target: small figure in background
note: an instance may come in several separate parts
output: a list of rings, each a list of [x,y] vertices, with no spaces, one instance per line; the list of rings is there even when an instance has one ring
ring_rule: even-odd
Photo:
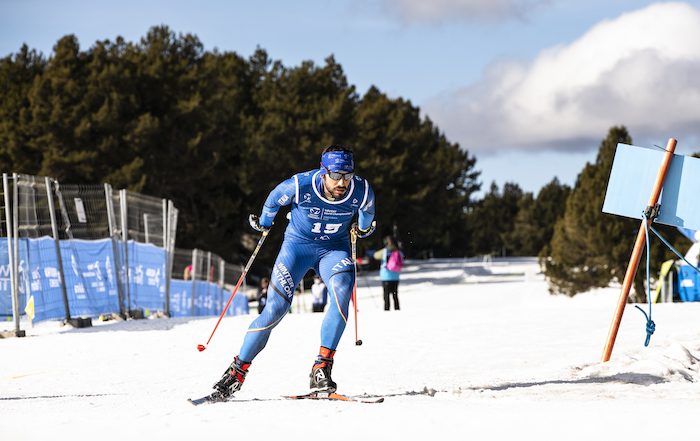
[[[257,294],[256,299],[258,303],[258,313],[261,314],[266,304],[267,300],[269,284],[270,280],[266,277],[261,279]]]
[[[394,309],[398,310],[400,309],[398,297],[398,288],[400,277],[400,273],[402,269],[404,256],[396,244],[396,242],[392,236],[386,236],[384,239],[385,248],[379,250],[374,254],[374,258],[381,261],[380,274],[380,279],[382,283],[384,293],[384,310],[390,310],[390,297],[393,297]]]
[[[313,302],[312,307],[313,312],[323,312],[325,308],[327,301],[327,288],[320,277],[321,276],[315,275],[314,278],[314,283],[311,288],[313,298]]]
[[[186,266],[183,272],[183,280],[185,280],[186,281],[191,279],[192,275],[192,265],[190,264]]]

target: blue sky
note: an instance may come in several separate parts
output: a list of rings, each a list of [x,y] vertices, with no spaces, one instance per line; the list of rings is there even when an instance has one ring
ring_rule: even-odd
[[[247,57],[259,46],[289,67],[308,59],[320,64],[331,53],[343,67],[349,81],[362,94],[373,84],[391,96],[409,99],[449,137],[476,156],[485,189],[491,183],[517,182],[527,191],[536,192],[554,177],[572,185],[586,161],[594,160],[598,145],[611,125],[625,124],[637,145],[664,145],[671,135],[679,139],[678,153],[700,152],[700,27],[700,1],[662,2],[619,0],[592,0],[584,2],[565,0],[396,0],[198,1],[85,1],[0,0],[0,57],[12,54],[24,43],[49,55],[55,42],[63,35],[75,34],[85,49],[99,39],[114,39],[118,34],[129,40],[138,40],[153,25],[166,24],[177,32],[196,34],[208,50],[233,51]]]

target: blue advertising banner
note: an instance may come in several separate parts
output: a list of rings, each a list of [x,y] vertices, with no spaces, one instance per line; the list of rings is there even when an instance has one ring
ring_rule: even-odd
[[[183,280],[172,279],[170,285],[170,313],[172,317],[184,317],[192,315],[192,282]]]
[[[129,269],[130,309],[138,308],[165,311],[165,275],[166,253],[164,249],[151,244],[137,243],[129,240],[128,251]]]
[[[240,292],[237,292],[227,313],[227,315],[233,315],[231,316],[241,315],[245,315],[249,314],[249,307],[248,300],[244,293]],[[228,301],[231,293],[228,291],[224,291],[225,301]]]
[[[61,286],[60,276],[56,251],[55,241],[49,237],[33,239],[21,239],[26,245],[26,253],[23,253],[20,247],[20,264],[23,257],[27,263],[31,280],[28,291],[34,297],[35,311],[35,321],[65,318],[65,309]]]
[[[9,256],[7,246],[7,238],[0,238],[0,317],[12,316],[12,303],[11,296]]]
[[[170,286],[170,308],[171,316],[175,317],[196,316],[218,316],[223,309],[232,292],[221,289],[214,283],[202,281],[194,281],[195,296],[194,307],[192,303],[192,298],[193,282],[175,279],[172,279]],[[227,312],[228,316],[244,315],[249,313],[248,301],[244,293],[238,292],[232,301]]]
[[[222,294],[222,290],[215,284],[203,281],[195,281],[194,286],[195,289],[194,316],[199,316],[216,315],[220,314],[221,309],[216,307],[219,305]]]
[[[119,311],[118,298],[115,279],[111,243],[109,239],[96,241],[66,240],[60,242],[60,246],[65,277],[67,294],[72,316],[94,316],[104,312]],[[34,297],[35,311],[35,321],[65,318],[65,308],[61,286],[55,241],[49,237],[28,239],[19,239],[18,274],[20,301],[20,311],[23,315],[27,299],[30,295]],[[11,315],[11,295],[7,246],[7,239],[3,237],[0,246],[0,314]]]
[[[0,238],[0,316],[8,317],[12,317],[12,297],[9,258],[7,238]],[[24,281],[19,284],[21,293],[20,297],[24,297],[24,293],[26,289],[26,279],[27,271],[26,261],[21,261],[20,268],[20,280]],[[26,250],[26,244],[20,243],[20,249]],[[22,304],[20,309],[25,308]]]
[[[0,317],[12,316],[11,302],[10,279],[10,274],[8,254],[7,251],[0,250]],[[0,247],[6,247],[6,238],[0,238]]]
[[[60,241],[60,248],[71,317],[84,316],[95,317],[103,313],[119,312],[119,276],[123,278],[126,272],[123,262],[115,264],[114,249],[111,239],[94,240],[90,241],[74,239]],[[34,296],[35,312],[35,321],[66,318],[55,241],[50,237],[19,239],[18,280],[20,299],[20,311],[22,315],[29,295]],[[128,245],[129,276],[128,295],[130,309],[165,310],[165,278],[166,252],[161,247],[130,241]],[[214,283],[202,281],[194,282],[173,279],[171,283],[170,313],[173,317],[219,315],[231,294]],[[0,238],[0,316],[12,317],[12,306],[9,261],[6,238]],[[243,293],[237,293],[229,309],[227,315],[249,314],[247,299]],[[123,243],[117,243],[118,254],[124,248]]]
[[[71,316],[97,316],[102,313],[119,312],[119,304],[112,243],[110,239],[94,240],[90,241],[75,239],[70,240],[62,240],[60,243],[63,266]],[[58,298],[60,299],[61,293],[58,289]],[[48,264],[44,259],[43,264]]]

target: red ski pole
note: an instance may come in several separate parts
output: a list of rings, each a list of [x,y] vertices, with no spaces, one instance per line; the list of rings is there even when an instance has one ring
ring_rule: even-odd
[[[357,272],[356,251],[356,247],[357,237],[355,231],[351,231],[352,258],[354,266],[355,275],[355,279],[353,289],[352,298],[354,309],[355,338],[356,342],[354,343],[359,346],[363,343],[358,337],[357,305]]]
[[[267,229],[262,231],[262,234],[255,249],[252,254],[239,279],[213,330],[206,344],[198,344],[197,348],[200,352],[205,350],[207,346],[210,342],[222,319],[226,313],[237,291],[244,280],[254,260],[266,238],[270,230]]]

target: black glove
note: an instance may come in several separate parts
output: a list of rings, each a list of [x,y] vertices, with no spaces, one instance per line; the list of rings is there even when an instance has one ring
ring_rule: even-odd
[[[249,223],[251,227],[255,230],[259,232],[264,232],[269,230],[269,228],[261,226],[259,222],[259,218],[257,215],[251,214],[249,216]]]
[[[369,227],[365,230],[360,229],[357,223],[353,223],[351,227],[351,232],[355,234],[357,237],[362,239],[367,237],[369,236],[375,231],[376,227],[376,221],[372,221],[372,222]]]

